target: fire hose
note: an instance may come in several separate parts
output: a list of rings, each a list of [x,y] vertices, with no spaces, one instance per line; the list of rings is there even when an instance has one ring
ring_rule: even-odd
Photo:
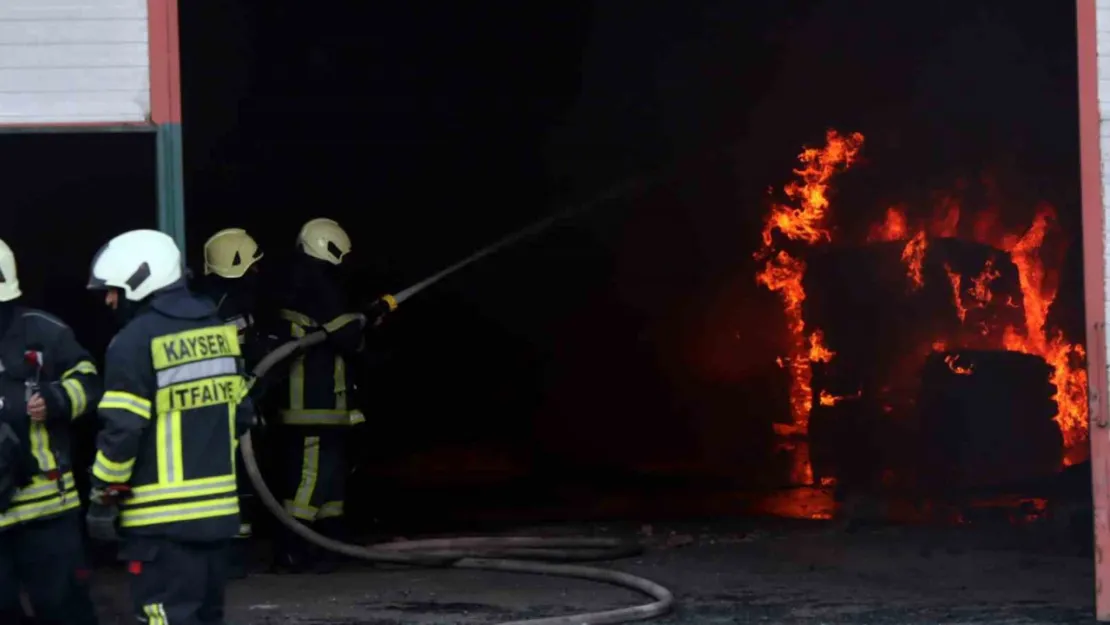
[[[574,537],[563,538],[514,536],[461,537],[407,541],[363,546],[339,542],[316,532],[290,515],[267,487],[257,464],[251,438],[248,432],[239,442],[248,475],[265,507],[287,528],[305,540],[325,550],[374,563],[524,573],[584,579],[624,587],[652,597],[652,602],[636,606],[589,613],[507,622],[501,625],[597,625],[649,619],[667,613],[674,603],[673,594],[666,588],[648,579],[618,571],[568,563],[629,557],[642,552],[642,546],[635,542],[612,538]],[[438,281],[487,255],[546,228],[556,222],[625,192],[636,182],[619,185],[592,202],[563,211],[513,234],[393,296],[386,296],[378,300],[377,314],[387,312]],[[279,346],[262,359],[252,371],[252,380],[260,380],[277,364],[324,341],[327,333],[319,331]]]

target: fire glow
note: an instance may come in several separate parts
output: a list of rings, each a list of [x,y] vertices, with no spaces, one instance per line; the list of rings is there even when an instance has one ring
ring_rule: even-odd
[[[820,328],[807,328],[802,312],[805,294],[806,249],[834,242],[829,195],[831,179],[853,166],[865,140],[861,133],[844,135],[830,129],[823,148],[805,148],[798,157],[802,167],[795,170],[796,179],[784,187],[785,202],[772,202],[762,230],[762,246],[754,255],[760,265],[756,281],[778,295],[782,302],[789,339],[787,352],[777,362],[790,372],[793,427],[784,430],[806,434],[813,401],[811,362],[830,362],[837,355],[827,347]],[[1000,233],[998,211],[989,209],[973,214],[969,238],[1008,254],[1017,270],[1022,299],[1020,306],[1007,298],[1005,305],[1023,308],[1023,327],[990,328],[984,321],[966,329],[968,334],[992,341],[988,348],[1032,354],[1043,358],[1053,370],[1051,382],[1056,386],[1057,413],[1054,419],[1060,428],[1066,450],[1076,449],[1086,441],[1088,424],[1087,379],[1082,345],[1068,341],[1061,331],[1048,327],[1049,313],[1057,295],[1060,266],[1047,266],[1042,249],[1045,239],[1056,227],[1054,208],[1041,203],[1026,231]],[[888,207],[883,220],[870,226],[866,242],[905,242],[901,255],[909,290],[919,290],[925,285],[924,260],[932,239],[960,236],[961,204],[949,196],[933,207],[934,218],[918,225],[911,222],[905,206]],[[995,298],[990,285],[1000,274],[989,259],[976,275],[962,275],[946,264],[944,268],[951,286],[953,310],[963,326],[969,319],[968,311],[986,306]],[[964,336],[939,336],[931,338],[932,350],[941,351],[971,347]],[[974,375],[974,367],[959,365],[954,356],[948,356],[949,368],[957,375]],[[818,398],[822,405],[831,405],[843,399],[825,394]]]

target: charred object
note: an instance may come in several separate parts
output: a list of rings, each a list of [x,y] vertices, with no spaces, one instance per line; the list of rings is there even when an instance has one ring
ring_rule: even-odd
[[[934,490],[950,485],[973,487],[997,486],[1054,474],[1063,466],[1063,438],[1054,418],[1057,408],[1053,398],[1057,390],[1049,380],[1052,370],[1041,357],[1015,351],[967,351],[931,354],[925,363],[919,399],[922,453],[919,474],[923,483]]]
[[[812,408],[808,427],[814,480],[832,478],[847,488],[870,490],[891,486],[906,487],[935,485],[940,474],[970,486],[1011,479],[1018,466],[1029,475],[1058,470],[1062,445],[1060,434],[1052,418],[1055,411],[1049,366],[1040,357],[1001,350],[1006,327],[1021,327],[1024,321],[1018,271],[1008,254],[987,245],[951,238],[929,238],[915,255],[907,241],[877,242],[862,246],[826,248],[810,256],[803,284],[807,296],[802,309],[807,332],[819,333],[825,356],[811,359]],[[962,369],[976,368],[972,375]]]

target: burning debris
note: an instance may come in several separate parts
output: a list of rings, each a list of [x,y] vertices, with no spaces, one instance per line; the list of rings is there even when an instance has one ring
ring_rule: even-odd
[[[1081,460],[1087,433],[1086,376],[1083,347],[1047,324],[1057,294],[1059,265],[1046,250],[1045,241],[1058,233],[1053,207],[1042,203],[1026,231],[1006,232],[1000,226],[999,211],[993,207],[968,215],[956,197],[943,197],[933,208],[930,219],[915,219],[905,206],[888,207],[882,220],[869,227],[865,240],[834,240],[834,218],[829,199],[832,178],[853,166],[865,139],[859,133],[843,135],[830,129],[824,148],[805,148],[796,180],[784,188],[786,201],[772,203],[755,257],[761,265],[756,281],[781,296],[790,346],[778,363],[790,372],[792,424],[780,426],[780,433],[809,435],[814,464],[823,464],[824,448],[849,443],[829,430],[852,430],[854,454],[878,453],[892,437],[930,419],[918,404],[929,367],[943,367],[944,375],[976,386],[982,373],[974,362],[964,361],[968,350],[1023,354],[1013,362],[1039,361],[1044,367],[1016,366],[1022,372],[1013,383],[1019,397],[1038,389],[1051,388],[1052,424],[1069,461]],[[962,418],[993,420],[961,407]],[[1031,380],[1028,372],[1044,370],[1048,378]],[[804,481],[813,482],[813,469],[807,462]],[[1007,427],[1018,427],[1016,411]],[[882,472],[877,465],[867,469],[869,473]],[[996,406],[991,414],[1007,414]],[[818,479],[830,474],[818,469]]]

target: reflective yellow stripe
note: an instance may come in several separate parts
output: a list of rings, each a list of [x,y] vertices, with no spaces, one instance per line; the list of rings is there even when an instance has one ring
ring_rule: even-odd
[[[75,366],[67,370],[61,375],[61,379],[67,379],[75,375],[82,374],[91,375],[95,375],[99,372],[92,362],[86,360],[78,362]]]
[[[151,415],[150,409],[151,407],[150,401],[142,397],[121,391],[106,391],[103,395],[98,405],[98,410],[113,409],[125,410],[145,419],[150,419]]]
[[[58,492],[59,481],[51,480],[41,475],[37,475],[32,478],[32,482],[28,486],[18,489],[12,500],[13,504],[19,503],[41,498]],[[62,489],[69,491],[75,488],[75,483],[73,473],[68,470],[61,478]]]
[[[239,538],[248,538],[252,536],[252,531],[253,529],[251,523],[241,523],[239,529],[237,536]]]
[[[302,506],[297,504],[292,500],[286,499],[283,503],[284,510],[295,518],[305,521],[311,521],[315,520],[318,513],[318,509],[311,506]]]
[[[131,507],[121,508],[120,515],[120,523],[122,527],[136,527],[179,522],[234,515],[238,513],[238,498],[234,496],[225,498],[195,502],[172,504],[135,509]]]
[[[330,321],[326,322],[323,327],[328,332],[336,332],[348,324],[354,322],[359,322],[363,319],[362,315],[351,313],[343,314]]]
[[[281,423],[288,425],[305,425],[338,426],[351,425],[365,421],[361,412],[357,410],[305,410],[280,410]]]
[[[170,484],[179,482],[183,480],[183,467],[181,437],[181,414],[178,410],[158,415],[156,433],[156,452],[158,472],[158,482],[164,484]]]
[[[313,436],[304,438],[304,448],[301,472],[301,480],[294,497],[293,504],[296,509],[306,509],[311,508],[311,500],[315,490],[318,476],[319,460],[320,438]]]
[[[178,384],[158,389],[156,393],[156,402],[157,412],[162,414],[174,411],[183,411],[224,404],[238,404],[243,396],[245,384],[242,376],[236,374],[210,378]]]
[[[142,607],[146,619],[147,625],[171,625],[169,622],[165,612],[163,604],[159,603],[157,604],[147,604]]]
[[[16,524],[35,520],[79,508],[80,504],[80,499],[72,482],[72,477],[70,473],[70,482],[63,482],[65,493],[59,492],[57,482],[50,482],[49,494],[38,500],[23,503],[19,503],[13,500],[12,506],[4,513],[0,515],[0,528],[9,527]],[[31,498],[20,493],[22,500]],[[33,483],[31,487],[37,487]]]
[[[50,447],[50,438],[49,433],[44,423],[32,422],[29,429],[31,450],[34,457],[41,471],[49,471],[57,468],[56,458]]]
[[[226,325],[222,325],[191,330],[179,333],[155,337],[151,343],[153,366],[157,371],[194,362],[219,357],[239,357],[240,353],[236,328]]]
[[[332,501],[330,502],[326,502],[320,506],[316,519],[334,518],[344,515],[344,501]]]
[[[285,320],[297,325],[308,328],[313,328],[317,327],[317,323],[309,317],[301,313],[287,309],[282,309],[279,313],[280,317]]]
[[[114,483],[127,483],[130,479],[135,462],[135,458],[119,462],[110,460],[103,452],[98,450],[94,462],[92,469],[93,475],[97,478],[105,482]]]
[[[122,507],[131,507],[161,501],[215,496],[225,493],[234,493],[237,489],[234,475],[227,475],[218,477],[183,480],[172,484],[162,483],[137,486],[132,489],[132,496],[120,505]]]
[[[77,379],[62,379],[61,386],[65,391],[69,400],[71,409],[71,417],[76,418],[84,414],[87,408],[87,396],[84,388],[81,382]]]

